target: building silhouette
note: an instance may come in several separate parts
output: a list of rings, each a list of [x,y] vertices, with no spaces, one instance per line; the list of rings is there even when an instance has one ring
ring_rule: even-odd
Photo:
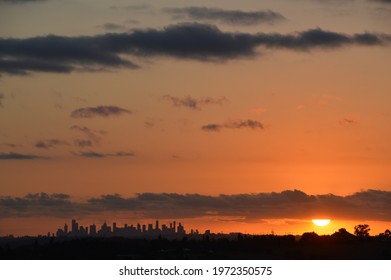
[[[142,224],[138,223],[135,227],[132,223],[129,227],[126,223],[123,227],[119,227],[115,221],[110,227],[105,221],[99,228],[94,224],[85,227],[78,224],[77,219],[72,219],[71,224],[71,231],[68,230],[68,225],[64,224],[63,228],[57,229],[56,236],[59,237],[117,237],[140,238],[147,238],[149,239],[162,237],[167,238],[181,238],[190,235],[196,236],[199,235],[198,230],[191,230],[188,235],[183,225],[174,221],[169,224],[169,228],[165,223],[160,226],[159,220],[155,220],[155,225],[151,224]]]

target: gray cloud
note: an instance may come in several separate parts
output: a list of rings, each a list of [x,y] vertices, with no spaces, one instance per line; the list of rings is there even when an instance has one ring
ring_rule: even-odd
[[[97,158],[116,157],[132,157],[136,155],[134,153],[126,152],[119,152],[110,154],[110,153],[107,154],[95,152],[93,151],[90,151],[86,152],[80,152],[79,154],[75,154],[75,155],[83,157],[92,158]]]
[[[122,30],[126,29],[126,26],[118,24],[112,23],[104,23],[104,24],[97,26],[97,27],[111,31],[115,31]]]
[[[181,98],[168,95],[164,95],[163,99],[168,101],[174,105],[174,106],[181,107],[187,107],[193,109],[200,109],[205,106],[208,105],[212,104],[221,105],[227,101],[228,100],[224,97],[215,98],[207,97],[201,98],[197,98],[189,97],[191,96]]]
[[[71,130],[83,133],[83,134],[91,140],[96,144],[100,142],[101,140],[101,138],[98,134],[102,135],[103,134],[106,132],[102,131],[93,130],[87,127],[83,126],[74,125],[70,127]]]
[[[117,106],[98,106],[96,107],[90,107],[80,108],[75,110],[71,112],[71,117],[76,118],[90,118],[98,116],[105,117],[114,116],[118,116],[124,114],[131,114],[131,111],[128,110]]]
[[[84,148],[85,147],[89,147],[93,146],[93,142],[91,140],[87,139],[75,139],[74,141],[74,145],[78,147]]]
[[[326,49],[353,46],[370,46],[383,45],[391,41],[391,36],[377,33],[362,33],[350,35],[323,30],[318,28],[289,34],[269,33],[258,33],[254,34],[225,32],[212,25],[191,23],[171,25],[162,29],[136,29],[129,33],[109,33],[101,35],[70,37],[51,35],[24,39],[0,38],[0,73],[17,74],[28,74],[32,72],[45,72],[68,73],[78,70],[89,71],[94,71],[118,68],[136,69],[139,67],[129,60],[129,56],[145,58],[157,56],[165,56],[180,59],[191,59],[203,61],[219,62],[228,60],[256,56],[259,48],[286,49],[300,51],[306,51],[314,49]]]
[[[0,153],[0,160],[27,160],[38,159],[43,158],[43,157],[35,155],[27,154],[22,154],[10,152],[11,153]]]
[[[323,195],[310,195],[298,190],[288,190],[277,193],[240,194],[212,196],[196,194],[158,193],[139,193],[133,197],[125,198],[118,194],[104,195],[81,202],[74,202],[68,195],[62,194],[49,195],[44,193],[38,194],[31,194],[24,197],[0,197],[0,217],[40,216],[56,216],[63,217],[66,210],[71,210],[67,214],[72,217],[76,212],[78,216],[103,213],[109,211],[128,211],[133,213],[137,212],[146,218],[192,218],[209,216],[232,217],[241,217],[245,221],[250,221],[266,219],[311,219],[315,217],[327,217],[332,219],[389,221],[391,217],[391,192],[376,190],[361,191],[348,196],[339,196],[331,194]]]
[[[374,2],[378,2],[387,4],[391,4],[391,0],[369,0],[367,1]]]
[[[264,127],[262,123],[258,121],[254,120],[236,120],[234,121],[228,121],[222,124],[209,124],[202,126],[202,130],[208,131],[212,131],[216,132],[221,130],[225,128],[236,129],[244,128],[259,129],[264,129]]]
[[[37,148],[47,149],[52,148],[59,145],[67,145],[69,144],[65,141],[60,140],[56,139],[50,139],[48,140],[40,140],[36,142],[34,146]]]
[[[140,5],[135,5],[119,6],[111,6],[111,9],[130,10],[134,11],[138,11],[149,10],[150,8],[150,6],[145,4],[138,4]]]
[[[253,11],[249,12],[238,10],[226,10],[217,8],[197,7],[185,7],[183,8],[167,8],[163,10],[166,12],[172,14],[174,19],[186,18],[194,20],[215,20],[222,23],[234,25],[253,25],[267,23],[272,23],[286,19],[282,15],[276,12],[268,10],[258,11]]]

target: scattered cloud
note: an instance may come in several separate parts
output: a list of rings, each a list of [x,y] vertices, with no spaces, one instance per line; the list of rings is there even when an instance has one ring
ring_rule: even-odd
[[[101,25],[96,26],[99,28],[100,28],[110,31],[114,31],[125,30],[126,28],[126,26],[118,24],[112,23],[105,23]]]
[[[221,105],[228,101],[225,97],[212,98],[210,97],[199,98],[189,97],[191,96],[181,98],[168,95],[164,95],[162,99],[169,101],[173,105],[179,107],[185,107],[199,110],[203,107],[210,104]]]
[[[251,12],[239,10],[226,10],[218,8],[196,7],[186,7],[182,8],[167,8],[163,10],[166,12],[172,14],[174,19],[180,19],[185,18],[195,20],[214,20],[223,23],[233,25],[252,25],[268,23],[274,23],[286,19],[282,15],[276,12],[268,10],[256,11],[251,11]]]
[[[202,130],[208,131],[217,132],[225,128],[234,129],[246,128],[257,129],[264,129],[264,127],[262,123],[258,121],[248,119],[250,120],[242,120],[228,121],[223,124],[209,124],[202,126]]]
[[[0,153],[0,160],[26,160],[39,159],[43,158],[43,157],[35,155],[27,154],[22,154],[10,152],[11,153]]]
[[[117,116],[124,114],[131,114],[131,111],[128,110],[117,106],[99,106],[95,107],[88,107],[80,108],[75,110],[71,112],[71,117],[76,118],[90,118],[98,116],[102,117]]]
[[[56,147],[54,146],[65,145],[70,145],[65,141],[64,141],[56,139],[52,139],[48,140],[40,140],[36,142],[34,146],[37,148],[47,149],[52,148]]]
[[[106,156],[103,154],[92,151],[87,151],[89,152],[80,152],[79,154],[75,154],[82,157],[93,158],[102,158]]]
[[[345,117],[340,120],[339,119],[339,124],[344,127],[349,127],[356,126],[358,123],[357,119],[354,119],[356,118],[349,116],[347,116]]]
[[[87,139],[75,139],[74,141],[74,145],[78,147],[84,148],[85,147],[89,147],[93,146],[93,142],[91,140]]]
[[[118,10],[116,9],[124,10],[141,11],[145,10],[149,10],[150,8],[150,6],[145,4],[138,4],[140,5],[135,5],[119,6],[112,6],[109,8],[113,9]]]
[[[85,126],[74,125],[70,127],[71,130],[83,133],[87,138],[91,140],[96,144],[100,142],[101,141],[101,137],[99,135],[105,134],[105,131],[101,131],[93,130]]]
[[[110,33],[98,35],[69,37],[53,35],[35,37],[23,39],[7,38],[0,38],[0,73],[25,75],[34,72],[68,73],[79,70],[88,71],[97,71],[118,68],[136,69],[140,67],[131,61],[129,56],[144,58],[163,56],[181,59],[190,59],[202,61],[219,62],[235,59],[253,57],[259,52],[259,48],[284,49],[299,51],[307,51],[315,49],[332,49],[350,46],[376,46],[383,45],[391,41],[390,35],[365,32],[351,35],[323,30],[319,28],[287,34],[273,33],[255,33],[225,32],[212,25],[193,23],[185,23],[168,26],[162,29],[135,29],[128,33]]]
[[[55,194],[51,195],[44,193],[32,194],[22,197],[0,197],[0,217],[47,216],[56,216],[60,217],[71,216],[76,213],[80,216],[91,214],[97,214],[109,211],[126,211],[138,213],[146,218],[193,218],[209,216],[239,218],[244,222],[266,219],[311,219],[315,216],[324,216],[332,219],[351,220],[368,220],[389,221],[391,217],[391,192],[378,190],[367,190],[344,196],[338,196],[333,194],[319,195],[309,195],[299,190],[287,190],[280,192],[249,194],[237,194],[213,196],[198,194],[159,193],[139,193],[132,197],[126,198],[118,194],[108,194],[82,201],[75,202],[67,194]]]
[[[135,154],[130,152],[119,152],[110,154],[110,153],[107,154],[95,152],[96,151],[89,151],[87,152],[81,152],[75,155],[83,157],[92,158],[97,158],[116,157],[131,157],[135,156]]]

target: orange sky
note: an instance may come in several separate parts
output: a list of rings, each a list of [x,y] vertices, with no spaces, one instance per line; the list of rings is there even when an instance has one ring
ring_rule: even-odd
[[[349,204],[352,196],[354,206],[346,210],[354,212],[356,199],[368,205],[368,217],[341,214],[340,221],[329,226],[330,231],[340,227],[352,228],[357,223],[371,222],[374,232],[383,232],[391,222],[383,212],[391,212],[390,198],[391,186],[391,112],[391,89],[389,79],[391,72],[390,23],[391,5],[384,2],[360,0],[344,1],[251,1],[185,1],[143,2],[119,0],[114,2],[85,0],[76,3],[47,0],[22,3],[0,1],[0,211],[0,234],[34,234],[54,229],[74,217],[88,221],[92,219],[81,212],[47,217],[37,206],[57,214],[56,202],[48,208],[42,200],[26,197],[29,193],[64,194],[71,196],[65,201],[72,203],[115,193],[129,199],[143,193],[199,194],[205,196],[280,193],[287,190],[299,190],[310,196],[332,194]],[[312,231],[307,215],[297,216],[298,223],[285,223],[286,219],[295,219],[275,210],[272,216],[257,217],[256,221],[236,223],[225,220],[226,215],[181,217],[189,224],[205,229],[210,222],[223,231],[269,232],[272,228],[278,233]],[[111,218],[95,208],[96,224]],[[36,219],[49,221],[50,228],[32,225]],[[379,190],[374,199],[368,190]],[[153,219],[147,212],[141,219]],[[26,203],[21,211],[19,201]],[[17,226],[19,219],[26,227]]]

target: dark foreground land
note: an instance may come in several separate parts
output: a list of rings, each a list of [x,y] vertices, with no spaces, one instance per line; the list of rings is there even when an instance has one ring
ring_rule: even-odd
[[[146,259],[282,259],[317,259],[321,260],[334,259],[391,259],[391,239],[376,237],[352,237],[344,238],[332,236],[320,236],[309,234],[305,234],[299,239],[292,235],[284,236],[267,235],[257,236],[239,236],[235,239],[223,238],[214,238],[204,237],[198,240],[185,238],[179,240],[155,239],[151,240],[145,239],[133,239],[118,237],[105,238],[91,237],[83,238],[63,239],[52,237],[32,237],[14,238],[6,237],[0,238],[0,259],[20,260],[25,259],[49,259],[72,260],[95,259],[135,259],[139,260]]]

